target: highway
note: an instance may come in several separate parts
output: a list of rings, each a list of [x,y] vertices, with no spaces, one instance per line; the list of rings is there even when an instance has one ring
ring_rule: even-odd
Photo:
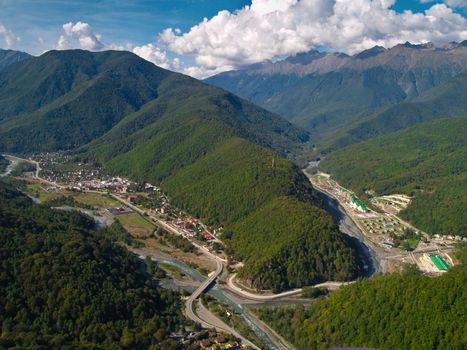
[[[185,313],[188,318],[195,322],[200,324],[204,328],[214,328],[220,331],[229,333],[233,333],[233,335],[241,340],[243,344],[250,346],[255,349],[260,350],[257,346],[236,332],[231,329],[224,329],[224,327],[217,326],[208,322],[208,316],[204,320],[197,316],[193,309],[193,305],[195,301],[210,285],[214,283],[218,276],[222,273],[223,267],[222,262],[218,259],[216,259],[216,269],[189,297],[186,302]],[[217,317],[209,312],[206,308],[205,313],[210,317],[217,319]],[[220,322],[212,322],[218,324]]]
[[[295,289],[280,293],[274,294],[260,294],[249,292],[243,289],[234,283],[235,275],[234,273],[229,279],[227,283],[227,289],[236,294],[248,300],[265,302],[298,295],[304,292],[302,288]],[[320,288],[325,288],[330,290],[334,290],[338,289],[342,286],[354,283],[356,281],[342,282],[326,281],[328,282],[320,283],[309,287]]]
[[[213,328],[223,332],[230,333],[242,341],[242,343],[251,347],[260,350],[257,346],[247,339],[243,337],[234,330],[224,324],[219,318],[204,307],[200,307],[203,312],[201,318],[196,314],[194,308],[195,300],[213,284],[223,271],[223,267],[226,260],[212,253],[204,246],[198,244],[195,242],[189,241],[202,252],[214,260],[216,264],[216,269],[190,296],[186,301],[185,310],[186,316],[193,321],[200,324],[203,328]],[[227,289],[246,300],[259,301],[264,302],[298,294],[303,290],[299,289],[278,294],[262,295],[249,292],[242,289],[233,283],[234,275],[228,281],[228,285]],[[181,230],[156,217],[149,212],[134,205],[129,201],[113,193],[109,193],[110,196],[125,205],[157,225],[176,235],[182,235]],[[44,179],[39,176],[41,168],[38,162],[9,155],[4,155],[14,162],[25,161],[36,165],[35,178],[40,181],[60,188],[64,187]],[[333,282],[328,282],[318,286],[327,287],[334,289],[345,283]],[[284,344],[282,344],[275,339],[271,339],[276,346],[280,349],[284,349]],[[108,192],[94,191],[86,191],[106,195]]]
[[[193,292],[186,302],[186,306],[185,310],[188,317],[195,322],[199,323],[205,328],[214,328],[214,326],[200,319],[195,313],[193,309],[193,304],[196,299],[215,281],[222,271],[223,265],[221,262],[216,260],[216,270]]]

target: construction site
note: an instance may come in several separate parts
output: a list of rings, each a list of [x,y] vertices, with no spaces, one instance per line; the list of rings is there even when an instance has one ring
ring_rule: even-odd
[[[343,187],[331,178],[330,174],[318,173],[310,176],[310,180],[315,188],[337,200],[340,205],[363,234],[367,243],[371,245],[381,258],[390,265],[400,268],[407,263],[416,264],[422,272],[434,275],[443,273],[455,264],[448,253],[452,251],[455,243],[461,237],[456,237],[436,235],[432,236],[414,227],[400,218],[397,214],[409,205],[412,199],[408,196],[399,194],[380,196],[370,195],[369,205],[365,204],[355,193]],[[388,267],[388,271],[393,270]]]

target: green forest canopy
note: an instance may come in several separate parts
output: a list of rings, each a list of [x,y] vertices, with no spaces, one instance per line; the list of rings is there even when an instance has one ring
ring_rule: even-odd
[[[355,278],[361,273],[361,265],[355,253],[337,228],[329,214],[315,205],[321,203],[307,179],[294,164],[272,151],[235,136],[233,131],[219,122],[195,120],[168,132],[160,131],[164,127],[164,123],[177,121],[172,114],[169,120],[162,120],[143,130],[145,134],[156,133],[148,142],[133,142],[133,149],[125,153],[114,155],[107,161],[101,157],[116,148],[110,143],[106,143],[90,151],[91,156],[97,155],[115,174],[126,174],[139,181],[148,180],[154,183],[160,183],[169,195],[172,203],[207,222],[223,224],[229,234],[227,242],[235,255],[243,259],[246,264],[240,275],[257,288],[279,290],[315,283],[328,279],[347,280]],[[287,258],[294,251],[293,259]],[[157,154],[150,151],[157,148]],[[137,137],[143,141],[147,137]]]
[[[255,309],[261,318],[292,343],[300,350],[317,349],[327,349],[331,347],[366,347],[384,350],[405,349],[421,350],[432,349],[464,349],[467,342],[466,334],[467,316],[467,297],[465,291],[467,276],[467,249],[463,248],[463,265],[455,267],[445,275],[433,278],[420,275],[414,271],[401,274],[382,275],[370,280],[364,280],[343,288],[327,297],[319,299],[308,307],[289,307],[261,308]]]
[[[78,50],[52,51],[20,63],[0,76],[0,148],[18,152],[31,152],[70,149],[76,152],[81,161],[99,162],[115,174],[127,176],[139,182],[146,181],[161,185],[173,203],[208,222],[223,223],[231,234],[230,245],[236,255],[244,259],[246,267],[242,275],[258,287],[277,290],[307,284],[325,279],[353,279],[359,275],[360,265],[353,250],[325,212],[316,208],[320,203],[306,177],[289,161],[281,157],[303,148],[310,135],[281,118],[227,92],[183,75],[163,70],[129,52],[112,51],[95,53]],[[312,247],[318,249],[310,255],[312,260],[300,259],[300,265],[288,261],[286,270],[280,265],[291,250],[304,257]],[[273,225],[266,219],[275,215],[281,218],[280,225]],[[305,226],[296,225],[296,210],[304,218]],[[274,249],[263,249],[264,235]],[[257,249],[253,255],[248,247],[247,240]],[[265,273],[275,277],[260,278]],[[326,261],[321,266],[315,260]],[[311,244],[302,244],[305,239]]]
[[[452,233],[463,235],[467,232],[467,195],[467,137],[467,116],[421,124],[412,128],[372,139],[332,153],[319,164],[321,169],[332,174],[339,182],[363,196],[365,190],[374,190],[379,195],[402,193],[414,196],[412,204],[399,215],[426,232],[443,234]]]
[[[161,288],[154,279],[143,271],[139,259],[120,246],[113,243],[105,237],[106,233],[93,231],[94,222],[76,212],[64,212],[33,204],[29,198],[0,181],[0,293],[0,349],[7,348],[47,349],[54,348],[113,349],[175,349],[177,344],[168,339],[168,335],[183,324],[184,318],[180,311],[179,295]]]
[[[7,168],[10,162],[4,157],[0,153],[0,173],[3,173]]]

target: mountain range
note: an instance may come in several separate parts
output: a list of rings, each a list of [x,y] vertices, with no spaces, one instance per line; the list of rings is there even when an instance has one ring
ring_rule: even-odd
[[[276,291],[326,280],[350,280],[362,272],[355,250],[322,207],[321,200],[293,160],[310,150],[310,143],[318,144],[322,152],[329,153],[340,147],[344,150],[333,153],[322,162],[322,167],[361,194],[372,186],[381,193],[393,191],[417,192],[413,210],[419,218],[433,217],[432,221],[415,219],[409,209],[405,217],[423,228],[436,223],[436,230],[459,232],[458,222],[442,211],[435,215],[424,203],[427,192],[434,193],[450,214],[463,203],[452,194],[465,188],[455,171],[465,172],[458,165],[462,142],[455,143],[464,124],[436,124],[446,135],[431,134],[424,124],[435,119],[467,115],[466,77],[467,45],[463,43],[413,45],[408,43],[388,49],[376,47],[353,56],[313,51],[288,58],[280,62],[259,64],[241,71],[224,73],[207,80],[216,83],[223,82],[242,91],[255,91],[252,100],[270,108],[277,102],[277,112],[304,126],[306,130],[232,93],[189,77],[162,69],[129,52],[119,51],[90,52],[81,50],[53,51],[12,64],[0,72],[0,151],[24,154],[46,151],[67,150],[73,153],[76,161],[101,163],[110,173],[127,176],[138,182],[148,181],[160,185],[168,194],[172,203],[207,222],[222,224],[226,227],[224,239],[232,255],[246,263],[238,275],[252,286]],[[377,167],[391,171],[391,184],[378,178],[365,177],[375,163],[372,158],[390,151]],[[428,178],[422,174],[427,169],[441,175],[424,185],[427,191],[420,191],[415,182]],[[442,191],[443,181],[455,178],[456,187],[448,191]],[[406,168],[393,166],[405,154],[408,158]],[[403,139],[405,148],[418,151],[413,154],[397,147],[399,138]],[[457,151],[448,157],[442,157],[453,146]],[[441,164],[455,173],[439,172]],[[433,164],[429,159],[442,159]],[[406,186],[396,186],[405,180]]]
[[[240,275],[251,284],[260,288],[280,290],[326,280],[346,280],[354,278],[361,272],[361,265],[351,245],[339,231],[331,217],[320,207],[321,201],[300,169],[284,157],[295,153],[305,146],[309,138],[308,133],[277,116],[232,94],[189,77],[162,69],[129,52],[109,51],[95,53],[79,50],[49,52],[13,65],[0,73],[0,150],[24,154],[42,151],[67,150],[74,152],[76,160],[99,162],[110,172],[161,185],[173,203],[207,222],[222,223],[226,228],[226,241],[233,253],[245,263]],[[291,255],[301,257],[292,261],[287,257]]]
[[[167,106],[169,98],[175,106],[181,106],[181,100],[197,93],[196,88],[200,89],[196,96],[205,96],[208,104],[218,109],[222,108],[230,118],[228,122],[235,125],[244,134],[283,153],[295,143],[302,143],[308,139],[307,133],[293,126],[279,117],[256,107],[230,94],[198,82],[194,79],[161,69],[133,54],[121,51],[93,53],[77,50],[71,51],[51,51],[40,56],[20,63],[0,75],[0,128],[1,142],[4,149],[15,152],[21,152],[75,148],[93,140],[111,129],[127,116],[139,110],[148,103],[158,101],[157,108],[162,112]]]
[[[32,57],[32,56],[24,52],[17,51],[11,50],[6,50],[0,49],[0,71],[6,68],[10,65],[24,60],[29,58]]]
[[[206,81],[230,91],[282,116],[309,131],[314,142],[323,142],[328,147],[342,146],[359,140],[359,135],[353,140],[348,134],[345,141],[341,139],[344,133],[356,134],[355,130],[364,129],[371,125],[375,127],[383,121],[384,127],[375,133],[383,133],[394,128],[392,116],[401,112],[414,118],[409,108],[416,109],[416,104],[425,99],[441,98],[440,92],[432,92],[433,88],[446,84],[444,89],[448,89],[450,84],[456,90],[460,90],[457,84],[465,81],[465,75],[457,76],[465,71],[467,64],[467,40],[460,43],[451,43],[440,45],[429,43],[418,45],[408,43],[400,44],[388,49],[377,46],[351,56],[341,53],[325,53],[314,50],[296,55],[277,62],[266,62],[235,71],[226,72],[210,77]],[[445,110],[435,109],[425,112],[417,111],[417,115],[428,113],[433,117],[447,117]],[[466,111],[465,100],[457,100],[456,109]]]

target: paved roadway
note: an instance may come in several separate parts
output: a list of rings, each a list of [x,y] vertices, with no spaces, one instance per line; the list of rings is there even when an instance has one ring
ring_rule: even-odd
[[[219,322],[213,322],[219,318],[208,311],[210,317],[206,320],[207,317],[203,320],[194,313],[193,306],[195,301],[217,278],[222,272],[223,268],[223,264],[227,261],[212,253],[205,247],[196,243],[191,241],[192,244],[215,260],[216,264],[216,269],[193,293],[187,300],[185,309],[187,317],[200,324],[205,328],[214,328],[229,333],[233,333],[229,330],[215,325],[211,323],[219,324]],[[301,289],[294,290],[278,294],[266,295],[261,295],[248,292],[235,285],[233,282],[234,274],[228,281],[229,289],[239,295],[246,299],[261,301],[273,300],[284,297],[299,294]],[[134,205],[130,202],[110,192],[110,196],[127,206],[136,212],[148,218],[155,223],[172,233],[178,235],[182,234],[178,229],[159,219]],[[40,181],[62,188],[62,186],[39,177],[41,168],[38,162],[9,155],[5,155],[12,159],[19,161],[26,161],[36,165],[35,177]],[[260,350],[258,347],[247,339],[235,332],[234,336],[241,339],[242,343],[256,349]],[[343,284],[338,282],[328,282],[316,286],[336,288]],[[103,192],[97,191],[87,191],[103,194]],[[212,323],[208,322],[210,319]]]
[[[249,300],[266,302],[267,301],[271,301],[282,298],[289,297],[301,294],[303,290],[302,288],[291,290],[285,292],[274,294],[262,294],[252,293],[245,290],[236,285],[234,281],[236,275],[234,273],[229,279],[227,285],[228,289],[238,295],[244,298]],[[322,283],[311,286],[317,288],[326,288],[332,290],[336,290],[342,286],[354,283],[354,281],[346,282],[339,282],[330,281]]]
[[[209,328],[213,326],[205,322],[197,317],[193,310],[193,304],[196,299],[214,282],[221,273],[223,268],[223,264],[221,262],[216,260],[216,270],[195,290],[187,300],[186,305],[186,313],[189,318],[196,322],[200,323],[204,327]]]
[[[216,269],[190,296],[186,301],[185,314],[193,321],[200,324],[204,328],[214,328],[220,331],[231,333],[237,338],[241,339],[242,343],[256,349],[260,350],[257,346],[236,332],[219,326],[219,322],[214,322],[217,321],[217,317],[211,313],[206,308],[204,314],[210,317],[205,317],[204,320],[199,317],[196,314],[193,309],[193,305],[195,301],[217,278],[222,272],[223,266],[222,262],[218,259],[216,259]],[[213,318],[212,324],[207,321],[209,318]]]

